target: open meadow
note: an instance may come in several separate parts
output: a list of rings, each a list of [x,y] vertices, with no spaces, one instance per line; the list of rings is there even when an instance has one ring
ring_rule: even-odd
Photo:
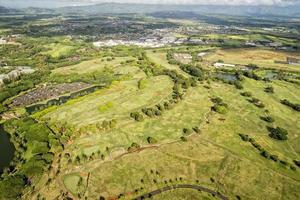
[[[249,48],[251,49],[226,49],[218,50],[214,53],[212,53],[205,57],[203,61],[208,61],[211,63],[217,62],[221,60],[225,63],[229,64],[242,65],[255,64],[262,68],[269,68],[287,70],[300,71],[299,65],[293,65],[278,63],[277,62],[287,62],[287,57],[291,57],[299,59],[300,58],[300,54],[293,52],[289,53],[285,52],[261,49]]]

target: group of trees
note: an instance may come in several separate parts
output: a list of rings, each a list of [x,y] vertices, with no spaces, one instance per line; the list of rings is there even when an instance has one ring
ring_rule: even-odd
[[[272,127],[267,127],[269,132],[270,132],[269,136],[274,139],[279,140],[287,140],[288,138],[288,131],[286,129],[279,127],[274,128]]]
[[[143,115],[139,112],[132,112],[131,114],[130,112],[130,117],[139,122],[143,121],[144,119]]]
[[[20,93],[20,92],[28,90],[32,88],[36,85],[42,82],[45,78],[47,76],[51,73],[47,70],[43,71],[45,70],[41,71],[38,71],[32,74],[23,75],[21,76],[19,81],[15,82],[13,82],[4,86],[3,88],[0,88],[0,103],[3,103],[3,101]]]
[[[35,122],[32,118],[25,118],[23,119],[14,119],[5,122],[4,126],[5,130],[11,134],[13,143],[15,144],[16,151],[15,156],[9,168],[5,170],[0,179],[0,199],[12,199],[16,199],[22,192],[22,190],[26,184],[28,185],[37,178],[41,176],[45,170],[49,167],[52,162],[54,156],[53,152],[63,148],[63,143],[61,140],[61,134],[55,134],[44,124]]]
[[[198,66],[191,64],[185,64],[181,63],[175,59],[174,59],[173,55],[174,53],[173,51],[169,51],[167,54],[167,59],[170,65],[171,64],[177,65],[181,68],[180,69],[189,74],[192,76],[197,78],[197,80],[204,80],[205,76],[205,74],[202,68]]]
[[[115,128],[117,124],[117,121],[114,119],[108,121],[106,120],[102,121],[102,123],[97,123],[96,126],[98,130],[102,130],[105,129],[103,130]]]
[[[281,102],[282,104],[290,107],[296,111],[300,111],[300,104],[290,102],[289,100],[285,99],[281,100]]]
[[[252,97],[249,101],[253,104],[259,108],[264,108],[265,106],[263,102],[262,102],[257,98]]]
[[[290,167],[290,169],[295,170],[296,170],[295,166],[293,164],[289,164],[287,161],[279,159],[279,157],[278,156],[274,154],[270,154],[268,151],[263,148],[256,142],[254,138],[252,138],[248,135],[244,134],[239,134],[240,137],[243,141],[251,143],[251,145],[259,151],[261,156],[265,157],[264,158],[273,160],[274,162],[278,162],[278,161],[282,164]]]
[[[273,123],[275,121],[274,118],[268,115],[269,116],[262,116],[261,119],[266,122],[271,123]]]
[[[263,79],[252,71],[244,71],[243,74],[245,76],[252,79],[257,80],[261,80]]]
[[[216,98],[212,98],[211,100],[214,104],[211,109],[216,112],[222,114],[226,114],[228,110],[228,105],[225,103],[223,101],[220,97],[214,97]]]

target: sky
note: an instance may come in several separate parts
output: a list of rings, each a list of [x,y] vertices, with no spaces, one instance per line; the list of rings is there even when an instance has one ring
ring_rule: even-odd
[[[227,5],[288,5],[297,3],[300,3],[300,0],[0,0],[0,5],[10,7],[16,8],[27,7],[48,7],[50,8],[66,6],[73,6],[88,5],[98,3],[112,2],[123,3],[137,3],[160,4],[199,4],[212,5],[216,4]]]

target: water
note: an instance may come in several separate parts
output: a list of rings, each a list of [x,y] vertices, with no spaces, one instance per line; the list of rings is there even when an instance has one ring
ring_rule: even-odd
[[[10,142],[8,133],[5,132],[1,124],[0,125],[0,174],[6,166],[7,167],[8,167],[10,162],[13,158],[15,150],[14,145]]]
[[[237,79],[237,77],[236,76],[232,74],[222,73],[218,73],[217,76],[218,78],[226,81],[236,81]]]
[[[265,74],[265,78],[267,78],[271,80],[271,79],[275,79],[277,77],[277,73],[276,73],[272,71],[267,71]]]

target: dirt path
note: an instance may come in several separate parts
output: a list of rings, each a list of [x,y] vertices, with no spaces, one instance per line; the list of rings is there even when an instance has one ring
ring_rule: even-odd
[[[177,185],[168,186],[152,191],[148,193],[147,193],[135,198],[135,200],[140,200],[144,199],[148,197],[152,197],[156,195],[160,194],[167,191],[178,189],[191,189],[199,191],[202,191],[211,194],[216,197],[223,200],[228,200],[228,198],[218,192],[215,191],[205,187],[197,185],[185,184],[181,184]]]

